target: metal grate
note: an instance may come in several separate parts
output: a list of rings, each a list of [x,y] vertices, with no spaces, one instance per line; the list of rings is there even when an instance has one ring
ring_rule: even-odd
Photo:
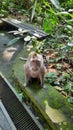
[[[16,130],[15,126],[14,125],[7,112],[2,102],[1,101],[0,99],[0,130]]]
[[[13,86],[10,86],[9,82],[0,75],[0,93],[1,99],[6,109],[12,120],[14,124],[17,129],[18,130],[44,130],[42,126],[40,124],[36,119],[34,120],[32,116],[29,114],[27,110],[22,104],[17,97],[13,88],[10,88]]]

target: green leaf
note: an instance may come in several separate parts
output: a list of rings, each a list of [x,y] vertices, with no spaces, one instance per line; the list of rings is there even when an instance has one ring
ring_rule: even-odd
[[[73,104],[73,97],[69,97],[68,100],[68,102]]]
[[[48,72],[48,73],[45,77],[45,82],[49,82],[50,84],[55,83],[55,82],[57,78],[57,77],[56,73],[52,72]]]
[[[73,47],[73,38],[69,43],[68,41],[68,46]]]
[[[58,9],[60,10],[61,8],[60,4],[58,0],[50,0],[53,5]]]
[[[63,74],[62,74],[64,78],[70,78],[70,74],[66,73],[68,72],[63,72]]]
[[[24,38],[24,42],[25,41],[27,42],[31,40],[31,36],[27,36]]]
[[[35,0],[32,11],[31,16],[31,21],[32,21],[34,17],[37,4],[37,0]]]
[[[21,37],[17,37],[8,42],[7,46],[10,46],[18,41]]]
[[[67,28],[72,31],[73,31],[73,27],[71,25],[67,25],[66,28]]]
[[[22,28],[17,29],[19,30],[10,31],[7,33],[13,33],[15,35],[19,34],[22,35],[25,33],[27,33],[31,30],[22,30]]]
[[[70,14],[66,11],[61,11],[63,12],[59,12],[55,15],[60,15],[69,16]]]

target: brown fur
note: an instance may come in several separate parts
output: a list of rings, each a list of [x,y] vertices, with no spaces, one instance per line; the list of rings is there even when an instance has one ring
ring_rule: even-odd
[[[42,55],[39,54],[35,52],[31,52],[29,55],[27,60],[24,66],[25,73],[25,77],[26,87],[28,85],[30,80],[32,79],[30,78],[35,78],[39,79],[41,86],[42,87],[43,87],[44,81],[45,68]]]

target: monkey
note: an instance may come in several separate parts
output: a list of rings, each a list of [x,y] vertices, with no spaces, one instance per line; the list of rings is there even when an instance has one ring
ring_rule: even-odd
[[[45,67],[42,55],[37,53],[34,51],[30,53],[25,64],[24,65],[25,79],[25,83],[27,87],[29,83],[29,82],[31,79],[32,78],[37,78],[39,80],[40,84],[40,85],[43,89],[44,81]]]

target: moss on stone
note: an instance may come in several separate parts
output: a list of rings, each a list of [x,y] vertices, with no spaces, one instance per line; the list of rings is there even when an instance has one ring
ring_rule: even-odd
[[[42,114],[44,117],[48,122],[52,128],[54,130],[61,130],[59,129],[66,130],[72,130],[73,128],[72,120],[73,116],[72,118],[73,110],[73,106],[68,103],[65,97],[62,96],[55,88],[48,84],[45,84],[46,88],[44,89],[45,88],[40,88],[39,84],[37,82],[33,82],[33,83],[29,85],[31,86],[25,87],[23,86],[25,79],[23,66],[25,62],[26,61],[22,61],[18,58],[21,57],[28,57],[29,51],[28,53],[27,48],[23,49],[22,51],[17,57],[15,61],[15,63],[13,67],[13,70],[14,76],[21,85],[21,87],[24,93],[28,95],[31,100],[39,110]]]

